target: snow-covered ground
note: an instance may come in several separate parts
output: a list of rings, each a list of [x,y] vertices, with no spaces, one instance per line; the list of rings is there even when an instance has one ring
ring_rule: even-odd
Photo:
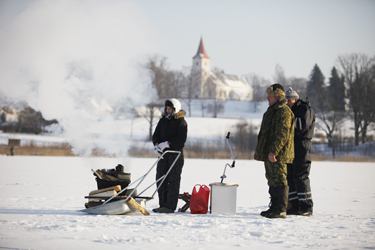
[[[266,181],[262,162],[238,160],[234,169],[227,169],[225,182],[240,184],[237,190],[237,213],[233,215],[218,214],[194,215],[189,212],[169,214],[156,214],[151,212],[152,208],[157,207],[157,198],[148,202],[146,207],[151,213],[149,217],[138,213],[133,215],[117,216],[91,215],[76,211],[84,208],[84,196],[97,187],[91,169],[112,168],[121,163],[131,172],[133,181],[145,173],[157,159],[150,158],[110,159],[70,157],[56,157],[0,156],[0,195],[2,202],[0,206],[0,249],[150,249],[332,249],[375,249],[375,187],[373,179],[375,175],[375,163],[323,162],[312,162],[311,181],[314,204],[314,215],[310,217],[289,216],[285,219],[265,219],[258,214],[267,207],[269,201]],[[182,175],[181,192],[191,192],[195,184],[208,184],[219,181],[226,163],[232,160],[220,160],[186,159]],[[152,171],[149,182],[144,184],[152,183],[156,171]],[[179,201],[178,208],[185,202]]]

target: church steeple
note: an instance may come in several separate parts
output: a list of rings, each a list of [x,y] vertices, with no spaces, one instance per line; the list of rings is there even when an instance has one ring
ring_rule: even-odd
[[[203,39],[201,37],[197,53],[196,54],[193,58],[193,63],[191,71],[191,75],[192,75],[194,80],[193,81],[192,87],[193,91],[194,92],[192,96],[195,98],[202,98],[206,97],[205,93],[204,92],[204,87],[208,78],[210,75],[210,59],[207,54],[204,47],[203,43]]]
[[[193,58],[193,59],[200,58],[205,58],[209,59],[209,58],[205,50],[203,42],[203,39],[201,38],[197,53],[196,54]]]

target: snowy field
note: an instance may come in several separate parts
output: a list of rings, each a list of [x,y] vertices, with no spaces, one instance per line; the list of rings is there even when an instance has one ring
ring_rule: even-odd
[[[135,158],[125,159],[110,159],[67,157],[56,157],[0,156],[0,193],[2,202],[0,206],[0,249],[157,249],[331,249],[375,249],[375,185],[373,179],[375,175],[375,163],[313,162],[311,174],[311,181],[314,203],[314,216],[310,217],[289,216],[285,219],[269,219],[261,217],[259,213],[267,207],[269,201],[266,181],[262,162],[238,160],[234,169],[227,169],[225,182],[237,183],[237,215],[194,215],[189,212],[169,214],[156,214],[151,212],[152,208],[157,207],[157,198],[148,202],[146,208],[152,213],[148,217],[139,213],[132,215],[116,216],[91,215],[76,211],[84,208],[84,196],[97,187],[91,169],[113,168],[120,162],[131,172],[133,181],[147,172],[156,159]],[[186,159],[182,175],[181,192],[191,192],[195,184],[208,184],[220,181],[225,164],[231,160],[216,160]],[[155,171],[151,175],[148,184],[153,182]],[[185,203],[179,200],[178,208]]]
[[[140,117],[132,119],[121,117],[115,121],[112,117],[101,118],[89,122],[83,118],[81,122],[76,120],[69,125],[69,132],[63,134],[55,133],[38,135],[21,133],[4,133],[0,130],[0,145],[8,145],[8,139],[20,139],[22,146],[32,143],[36,145],[49,145],[59,143],[69,143],[79,152],[95,144],[96,145],[118,155],[122,155],[132,146],[149,147],[151,151],[153,147],[148,139],[149,129],[149,123],[147,119]],[[228,132],[234,132],[234,126],[242,120],[245,120],[259,129],[263,114],[268,107],[268,102],[262,102],[259,111],[255,113],[251,112],[253,105],[247,102],[235,101],[226,101],[223,113],[219,113],[218,118],[212,118],[212,114],[206,114],[202,117],[199,103],[195,103],[192,107],[192,116],[185,115],[185,118],[188,124],[188,142],[206,140],[223,141]],[[155,121],[153,128],[154,130],[159,119],[159,116]],[[182,101],[182,108],[187,110],[186,104]]]

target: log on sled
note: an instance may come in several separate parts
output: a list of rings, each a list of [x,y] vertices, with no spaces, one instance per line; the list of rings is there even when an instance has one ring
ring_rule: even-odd
[[[176,151],[171,151],[171,150],[163,153],[151,167],[147,172],[147,173],[134,182],[122,189],[118,192],[111,196],[107,193],[103,197],[103,192],[90,192],[90,195],[85,197],[89,199],[89,202],[85,204],[86,209],[78,210],[89,214],[106,215],[125,215],[137,212],[143,213],[141,214],[145,215],[149,215],[149,213],[146,209],[146,202],[152,199],[170,172],[180,156],[182,152]],[[142,183],[152,170],[163,157],[166,153],[174,153],[178,154],[174,161],[165,175],[160,178],[153,183],[138,194],[136,191],[141,183]],[[151,197],[141,196],[142,194],[156,183],[157,187]],[[116,189],[111,189],[104,192],[107,192]],[[135,187],[131,189],[130,188],[133,184]]]
[[[79,211],[85,212],[90,214],[107,215],[121,215],[132,214],[138,212],[140,212],[145,215],[149,215],[148,211],[145,208],[147,199],[143,198],[134,198],[129,196],[129,197],[116,200],[112,202],[107,203],[101,202],[101,204],[98,202],[96,206],[89,207],[85,209]]]
[[[117,194],[117,191],[121,191],[121,185],[111,187],[93,191],[89,193],[89,196],[85,196],[85,198],[89,199],[89,202],[85,203],[85,208],[90,208],[102,205],[108,200],[112,198],[112,201],[127,201],[124,205],[119,207],[121,208],[120,213],[111,210],[111,214],[116,213],[114,214],[133,213],[138,211],[145,215],[149,215],[148,211],[144,208],[145,206],[140,205],[143,204],[142,199],[138,199],[138,202],[132,197],[128,197],[127,193],[131,192],[133,189],[126,190],[130,192],[125,192],[125,196],[118,195],[114,197],[113,196]],[[134,191],[132,195],[137,194]],[[108,206],[106,210],[108,213]],[[118,204],[115,205],[118,206]]]

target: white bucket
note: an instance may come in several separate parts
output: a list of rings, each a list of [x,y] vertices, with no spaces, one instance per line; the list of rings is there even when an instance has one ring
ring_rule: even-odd
[[[213,214],[236,214],[236,204],[237,190],[238,184],[215,182],[217,183],[213,183],[209,184],[211,188],[210,197],[210,213]]]

